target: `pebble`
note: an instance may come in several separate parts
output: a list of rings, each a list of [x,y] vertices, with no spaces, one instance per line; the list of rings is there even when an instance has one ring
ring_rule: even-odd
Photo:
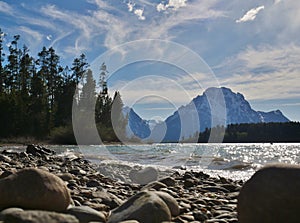
[[[80,206],[78,207],[71,207],[67,209],[66,213],[75,216],[80,222],[81,223],[88,223],[91,221],[107,222],[106,221],[106,214],[102,212],[97,211],[87,206]]]

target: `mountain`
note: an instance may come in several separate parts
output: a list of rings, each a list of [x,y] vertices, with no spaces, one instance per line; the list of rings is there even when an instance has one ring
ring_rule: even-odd
[[[143,120],[132,110],[129,116],[129,126],[134,134],[137,136],[144,136],[139,138],[146,139],[155,142],[176,142],[185,140],[196,136],[207,128],[210,128],[219,125],[225,126],[229,124],[251,123],[274,122],[288,122],[289,120],[279,110],[268,112],[256,111],[252,109],[249,103],[242,94],[232,92],[232,90],[228,88],[223,87],[221,88],[208,88],[203,94],[196,97],[188,104],[184,106],[182,106],[164,121],[159,123],[150,129],[149,122]]]
[[[127,118],[128,118],[128,123],[126,127],[126,135],[128,139],[139,137],[137,138],[144,139],[150,136],[151,132],[148,121],[142,119],[133,109],[126,106],[126,107],[123,108],[123,116]]]
[[[258,111],[259,115],[260,114],[262,121],[267,123],[274,122],[289,122],[290,120],[284,116],[282,112],[279,110],[275,110],[277,111],[266,112]]]

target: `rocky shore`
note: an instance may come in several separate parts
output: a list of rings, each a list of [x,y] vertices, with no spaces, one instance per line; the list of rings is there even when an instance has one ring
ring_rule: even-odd
[[[243,182],[237,182],[223,178],[213,178],[201,172],[186,172],[182,174],[174,173],[167,177],[155,179],[155,171],[150,182],[134,183],[122,183],[107,177],[97,170],[97,166],[80,157],[69,158],[56,155],[55,152],[43,147],[30,145],[24,152],[19,152],[4,150],[0,155],[0,210],[0,222],[8,223],[21,222],[31,223],[44,222],[50,223],[63,222],[78,222],[82,223],[93,222],[106,222],[110,223],[121,222],[134,223],[138,222],[143,223],[176,222],[180,223],[191,222],[215,222],[230,223],[237,222],[237,198]]]

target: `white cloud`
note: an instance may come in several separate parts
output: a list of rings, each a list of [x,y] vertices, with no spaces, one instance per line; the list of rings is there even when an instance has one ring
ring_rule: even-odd
[[[12,7],[8,4],[6,2],[0,1],[0,12],[11,15],[15,14],[14,13],[14,11]]]
[[[176,10],[182,7],[185,7],[186,5],[187,0],[169,0],[167,4],[159,3],[156,7],[156,9],[158,12],[167,10],[169,8],[175,10]]]
[[[161,11],[165,11],[167,8],[167,6],[162,3],[159,3],[156,7],[156,9],[159,13]]]
[[[146,19],[144,15],[143,16],[144,10],[145,9],[135,9],[134,12],[135,16],[136,14],[139,20],[145,20]]]
[[[20,25],[19,30],[28,35],[32,37],[31,38],[35,39],[36,41],[40,41],[42,38],[42,34],[39,32],[28,27],[22,26],[21,27]]]
[[[47,35],[46,38],[49,42],[50,41],[52,40],[52,35]]]
[[[169,0],[168,7],[174,8],[175,10],[182,7],[186,6],[186,4],[187,0]]]
[[[274,0],[274,4],[277,4],[281,2],[281,0]]]
[[[136,3],[130,2],[127,3],[128,10],[129,12],[133,12],[133,11],[135,4]]]
[[[244,15],[240,18],[241,19],[236,20],[236,23],[246,22],[249,21],[253,21],[256,17],[259,12],[264,9],[264,6],[260,6],[256,8],[254,8],[250,10]]]
[[[300,46],[292,44],[284,45],[279,47],[271,46],[262,46],[257,48],[249,47],[231,59],[224,61],[222,69],[218,72],[219,80],[222,85],[232,87],[235,91],[239,91],[248,96],[247,99],[254,100],[284,99],[293,98],[300,98],[299,81],[300,83],[300,64],[298,63],[300,56]],[[219,76],[223,71],[223,77]],[[224,78],[225,71],[228,74]]]

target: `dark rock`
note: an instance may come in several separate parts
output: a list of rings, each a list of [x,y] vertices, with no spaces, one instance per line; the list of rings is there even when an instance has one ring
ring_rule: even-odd
[[[73,180],[73,175],[69,173],[61,173],[56,175],[62,179],[62,180],[67,181]]]
[[[8,163],[11,162],[11,158],[5,155],[0,154],[0,161]]]
[[[21,212],[15,212],[7,214],[4,217],[4,223],[79,223],[78,219],[75,217],[71,215],[58,213],[54,212],[40,211],[25,211]]]
[[[216,193],[219,192],[229,193],[230,192],[226,189],[220,186],[206,186],[208,187],[203,187],[201,188],[207,191]]]
[[[70,214],[76,217],[80,222],[81,223],[88,223],[92,221],[106,222],[106,217],[104,213],[97,211],[87,206],[80,206],[78,207],[72,207],[68,209],[66,213]]]
[[[239,222],[244,223],[263,222],[261,223],[276,222],[284,222],[286,223],[299,222],[300,192],[300,167],[297,165],[270,165],[257,171],[243,186],[238,197],[238,218]]]
[[[170,187],[175,186],[176,180],[174,178],[170,177],[166,177],[161,179],[158,181],[164,184],[165,184],[165,185]]]
[[[14,173],[15,172],[9,171],[5,171],[0,175],[0,179],[1,179],[5,178]]]
[[[185,179],[184,183],[184,187],[187,188],[189,188],[195,186],[195,183],[193,179],[187,178],[189,179]]]
[[[28,168],[12,174],[7,177],[0,180],[0,209],[11,207],[19,207],[27,209],[47,210],[52,211],[62,211],[66,210],[71,201],[70,194],[66,186],[62,180],[58,177],[52,174],[38,169],[32,168]]]
[[[50,155],[54,155],[55,153],[55,151],[51,150],[41,146],[35,145],[28,145],[26,149],[26,153],[31,154],[35,156]]]
[[[87,182],[86,185],[88,187],[96,187],[100,186],[100,183],[98,181],[94,180],[91,180]]]
[[[136,220],[142,223],[160,223],[163,221],[171,221],[171,214],[169,209],[165,202],[156,194],[154,192],[146,191],[142,191],[132,197],[122,205],[116,209],[112,211],[112,213],[109,218],[108,223],[116,223],[121,221],[130,220]]]
[[[158,173],[156,169],[152,167],[147,167],[143,169],[138,171],[136,170],[131,170],[129,174],[129,176],[133,183],[142,184],[140,185],[145,185],[151,182],[156,181],[158,177]]]

